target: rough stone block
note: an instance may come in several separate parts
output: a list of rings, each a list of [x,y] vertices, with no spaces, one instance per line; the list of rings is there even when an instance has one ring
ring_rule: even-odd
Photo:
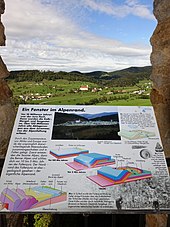
[[[5,78],[9,76],[9,70],[8,72],[7,68],[2,59],[0,55],[0,79]]]
[[[4,158],[7,150],[8,145],[12,130],[16,113],[13,104],[10,102],[3,105],[0,105],[0,158]]]

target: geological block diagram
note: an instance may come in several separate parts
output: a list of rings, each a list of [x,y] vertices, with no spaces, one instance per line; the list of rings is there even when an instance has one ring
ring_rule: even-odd
[[[10,211],[23,211],[52,204],[61,202],[66,201],[67,197],[67,193],[51,187],[46,186],[40,187],[42,186],[36,186],[36,187],[24,189],[24,190],[19,188],[15,189],[13,189],[5,188],[2,192],[0,196],[1,206],[1,208],[5,208]]]
[[[77,171],[86,169],[90,168],[94,168],[103,166],[115,164],[115,159],[112,159],[111,156],[97,153],[90,153],[86,154],[80,154],[79,156],[75,157],[73,162],[70,162],[66,163],[67,165]]]
[[[81,154],[85,154],[89,153],[89,151],[85,149],[77,148],[68,148],[66,149],[59,149],[56,151],[54,150],[50,150],[50,154],[54,156],[55,158],[59,159],[71,157],[80,155]]]
[[[116,184],[122,184],[122,183],[134,181],[139,180],[150,178],[152,177],[152,175],[150,171],[145,170],[133,167],[127,167],[129,166],[123,167],[113,168],[109,166],[105,166],[97,170],[97,175],[91,176],[86,177],[91,180],[95,183],[102,187],[112,186]]]
[[[135,140],[144,138],[153,137],[156,135],[154,134],[156,133],[142,130],[131,130],[121,129],[118,133],[118,135],[127,139],[131,140]]]

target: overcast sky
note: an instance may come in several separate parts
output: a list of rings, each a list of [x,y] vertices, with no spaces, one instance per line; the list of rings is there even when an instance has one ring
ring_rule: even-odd
[[[6,47],[1,47],[0,52],[9,70],[34,69],[44,70],[65,71],[72,71],[76,70],[84,72],[97,70],[110,71],[126,68],[132,66],[143,66],[150,65],[150,58],[151,48],[149,40],[156,26],[156,21],[153,15],[152,10],[153,0],[6,0],[6,13],[1,17],[6,29],[6,34],[7,38]]]

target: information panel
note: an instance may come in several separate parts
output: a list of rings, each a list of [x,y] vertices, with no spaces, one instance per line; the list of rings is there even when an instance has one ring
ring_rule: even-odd
[[[0,182],[0,212],[7,212],[113,212],[118,210],[131,211],[163,210],[168,211],[170,208],[170,180],[162,145],[157,125],[152,107],[98,106],[59,106],[37,105],[21,105],[19,107]]]

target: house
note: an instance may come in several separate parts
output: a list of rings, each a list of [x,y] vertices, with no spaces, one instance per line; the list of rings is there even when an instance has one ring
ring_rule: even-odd
[[[83,85],[78,89],[81,91],[88,91],[89,88],[88,85]]]
[[[137,94],[140,95],[144,93],[146,91],[144,90],[140,90],[136,91],[133,91],[133,94]]]
[[[90,91],[95,92],[102,91],[102,88],[97,88],[95,87]]]
[[[93,88],[92,91],[93,92],[97,92],[97,88]]]
[[[105,94],[110,95],[114,94],[112,93],[114,92],[108,92]]]

